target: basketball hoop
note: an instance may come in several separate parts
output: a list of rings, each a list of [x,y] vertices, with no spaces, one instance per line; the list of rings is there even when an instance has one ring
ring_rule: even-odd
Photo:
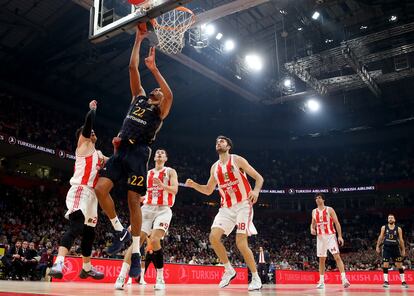
[[[195,16],[193,12],[189,9],[181,6],[163,14],[155,19],[151,20],[151,22],[158,39],[158,48],[162,51],[169,54],[176,54],[180,52],[184,46],[184,34],[191,26],[195,21]]]

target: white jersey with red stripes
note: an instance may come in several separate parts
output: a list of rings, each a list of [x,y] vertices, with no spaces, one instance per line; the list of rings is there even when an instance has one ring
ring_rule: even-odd
[[[251,187],[249,183],[246,175],[237,165],[235,161],[235,155],[230,154],[229,160],[224,165],[219,161],[216,162],[213,169],[215,178],[217,183],[221,199],[221,207],[227,207],[229,208],[236,204],[248,199],[248,195],[251,191]]]
[[[160,171],[155,168],[148,171],[147,176],[147,191],[144,197],[144,204],[153,205],[163,206],[167,206],[172,207],[175,201],[175,195],[166,191],[161,187],[154,185],[153,178],[158,178],[164,185],[170,186],[171,184],[170,175],[170,171],[173,169],[168,167],[164,167]]]
[[[74,168],[74,174],[70,181],[70,185],[84,185],[89,187],[94,188],[98,180],[98,172],[104,165],[104,157],[101,151],[95,149],[92,154],[85,156],[76,155],[76,158]]]
[[[333,224],[333,220],[329,212],[329,207],[325,207],[324,209],[320,210],[318,208],[314,209],[313,213],[314,217],[313,218],[315,219],[317,227],[317,235],[329,235],[334,234],[337,232],[336,231]]]

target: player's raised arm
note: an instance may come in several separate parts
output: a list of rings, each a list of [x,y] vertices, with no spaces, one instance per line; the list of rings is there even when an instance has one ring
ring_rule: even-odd
[[[159,71],[156,65],[155,56],[155,47],[151,47],[149,53],[148,57],[145,59],[145,63],[148,68],[152,73],[156,80],[162,92],[164,97],[160,104],[160,115],[161,119],[165,119],[168,115],[170,111],[172,105],[173,99],[173,95],[171,90],[168,84],[162,75]]]
[[[337,230],[338,236],[338,242],[340,246],[342,246],[344,245],[344,241],[342,235],[342,231],[341,226],[339,222],[339,220],[336,214],[336,213],[333,208],[329,207],[329,213],[331,216],[334,222],[336,230]]]
[[[94,120],[97,107],[97,102],[96,100],[92,100],[89,104],[90,111],[86,115],[84,124],[83,124],[81,132],[79,136],[77,144],[77,148],[79,148],[83,144],[91,141],[91,137]]]
[[[253,190],[249,193],[249,198],[253,204],[256,203],[261,189],[263,185],[264,180],[262,176],[249,164],[247,160],[242,157],[238,156],[236,156],[236,160],[235,158],[236,163],[240,169],[241,169],[245,172],[251,177],[255,180],[255,186]]]
[[[211,168],[210,172],[210,176],[208,181],[206,185],[202,185],[196,182],[191,179],[187,179],[185,183],[186,186],[194,189],[206,195],[211,195],[213,192],[216,186],[216,181],[214,177],[214,164]]]
[[[406,254],[405,249],[405,244],[403,238],[403,233],[401,227],[398,227],[399,245],[400,243],[401,256],[404,257],[405,257]]]
[[[136,32],[135,42],[134,44],[130,59],[129,69],[130,79],[130,86],[131,90],[132,100],[137,96],[146,96],[145,91],[142,86],[139,71],[139,60],[140,49],[142,41],[148,34],[141,32],[137,25]]]
[[[377,240],[376,248],[376,252],[379,253],[381,253],[380,246],[383,242],[385,233],[385,226],[382,226],[381,229],[380,234]]]

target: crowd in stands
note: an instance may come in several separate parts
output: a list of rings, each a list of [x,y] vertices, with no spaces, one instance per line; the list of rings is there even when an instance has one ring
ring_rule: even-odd
[[[2,261],[8,277],[12,279],[39,279],[45,276],[46,267],[50,267],[52,255],[56,255],[61,236],[67,224],[63,216],[65,209],[65,197],[61,191],[43,187],[33,190],[27,190],[0,184],[0,212],[0,245],[6,248]],[[315,238],[309,234],[309,219],[294,220],[289,214],[277,213],[270,209],[256,208],[254,223],[261,235],[249,239],[252,250],[257,253],[260,246],[270,253],[269,269],[317,270],[318,264],[315,247]],[[178,203],[173,209],[173,218],[169,232],[163,241],[165,260],[172,263],[210,264],[219,264],[208,240],[208,235],[212,221],[218,209],[205,204],[186,204]],[[343,252],[343,258],[348,270],[372,270],[379,269],[381,260],[374,248],[380,227],[384,224],[385,217],[379,219],[377,215],[365,214],[363,219],[356,215],[354,219],[342,219],[342,226],[346,243]],[[92,257],[108,257],[104,250],[111,241],[112,229],[107,218],[100,213],[96,239]],[[405,264],[407,268],[411,268],[411,262],[414,258],[414,246],[413,219],[398,221],[397,215],[397,222],[403,227],[408,256]],[[245,266],[241,256],[234,244],[234,233],[224,240],[232,262],[237,266]],[[117,200],[118,215],[127,224],[127,204]],[[76,241],[69,254],[75,256],[80,256],[80,242]],[[328,261],[328,270],[336,268],[334,261]],[[122,258],[122,252],[115,257]],[[337,211],[341,219],[342,213]]]
[[[410,165],[414,162],[414,142],[397,142],[370,145],[314,150],[308,148],[292,150],[276,150],[262,149],[253,151],[236,148],[235,153],[245,156],[265,178],[265,188],[276,189],[307,187],[371,185],[380,183],[414,179],[414,166]],[[77,128],[83,123],[85,110],[77,115],[69,114],[53,109],[45,115],[45,110],[49,110],[51,107],[5,94],[0,94],[0,133],[16,136],[21,139],[49,147],[62,149],[74,153],[74,135]],[[212,145],[208,147],[204,151],[188,146],[184,149],[181,145],[161,141],[159,144],[168,150],[170,157],[169,165],[177,170],[180,181],[184,182],[188,177],[202,182],[207,180],[211,164],[216,161]],[[112,153],[111,139],[114,135],[109,133],[107,128],[98,127],[98,146],[107,156]]]

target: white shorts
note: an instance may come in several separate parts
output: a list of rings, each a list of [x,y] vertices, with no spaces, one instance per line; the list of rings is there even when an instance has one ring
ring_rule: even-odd
[[[237,233],[247,234],[249,236],[258,234],[253,222],[253,208],[248,199],[243,201],[238,203],[229,208],[224,207],[220,208],[218,214],[216,215],[211,228],[221,228],[227,236],[232,232],[235,226],[237,226]]]
[[[159,229],[167,232],[168,228],[169,228],[172,217],[172,212],[170,206],[161,206],[144,204],[141,208],[142,214],[142,224],[141,231],[145,232],[145,233],[150,236],[151,230],[155,229]]]
[[[328,249],[331,254],[339,254],[339,249],[336,234],[327,234],[323,235],[318,235],[317,238],[317,257],[327,257],[327,251]]]
[[[81,185],[73,185],[69,190],[66,197],[66,205],[68,209],[65,215],[65,218],[68,219],[70,214],[78,210],[81,210],[85,218],[84,224],[94,227],[96,226],[98,218],[97,210],[98,206],[98,201],[94,189],[87,186]]]

